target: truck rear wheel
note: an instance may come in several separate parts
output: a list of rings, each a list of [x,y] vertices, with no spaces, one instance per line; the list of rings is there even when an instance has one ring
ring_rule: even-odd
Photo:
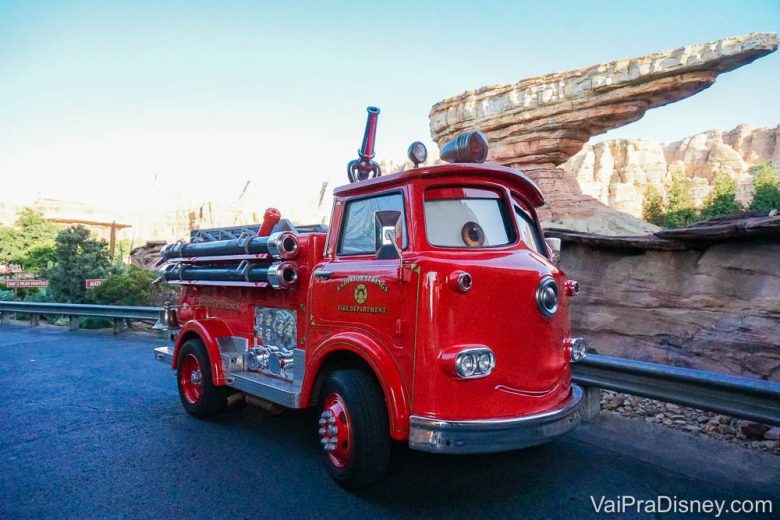
[[[391,449],[387,409],[381,389],[372,375],[360,369],[345,369],[332,372],[327,378],[323,387],[319,408],[319,437],[328,471],[339,484],[348,489],[366,488],[384,478],[389,461]]]
[[[225,410],[227,406],[227,388],[213,385],[212,377],[208,355],[203,342],[199,339],[190,339],[182,345],[177,366],[177,379],[180,398],[187,413],[196,417],[205,417],[219,413]]]

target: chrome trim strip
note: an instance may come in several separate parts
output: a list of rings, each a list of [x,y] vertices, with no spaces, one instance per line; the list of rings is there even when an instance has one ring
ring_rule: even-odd
[[[584,393],[580,387],[572,384],[572,392],[569,398],[557,408],[538,414],[514,418],[500,419],[451,421],[414,416],[410,416],[409,445],[411,449],[437,453],[483,453],[507,451],[539,444],[569,432],[577,426],[581,420],[581,404]]]

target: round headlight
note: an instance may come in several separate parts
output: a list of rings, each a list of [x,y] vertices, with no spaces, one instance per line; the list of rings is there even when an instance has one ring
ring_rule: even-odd
[[[479,355],[477,363],[477,371],[480,373],[485,374],[489,373],[492,369],[494,363],[492,354],[488,352],[484,352]]]
[[[475,356],[470,353],[465,353],[458,356],[456,360],[456,370],[458,374],[462,377],[469,377],[473,375],[475,371],[476,367],[476,363]]]
[[[553,316],[558,309],[559,299],[558,287],[553,278],[549,276],[545,276],[538,285],[536,292],[536,300],[539,310],[545,318],[549,318]]]

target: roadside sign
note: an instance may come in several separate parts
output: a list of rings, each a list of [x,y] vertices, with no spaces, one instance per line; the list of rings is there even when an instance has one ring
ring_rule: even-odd
[[[49,283],[48,280],[32,279],[9,279],[5,281],[7,288],[13,288],[36,287],[47,287]]]
[[[85,285],[86,289],[88,289],[96,287],[102,284],[105,280],[106,279],[86,279],[85,281]]]

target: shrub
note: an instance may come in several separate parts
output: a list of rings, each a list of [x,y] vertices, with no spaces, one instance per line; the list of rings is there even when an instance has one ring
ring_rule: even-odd
[[[37,292],[32,292],[24,297],[24,302],[35,302],[39,303],[52,301],[49,298],[47,293],[42,291],[35,291]]]
[[[685,226],[698,220],[698,216],[693,204],[692,198],[690,194],[690,181],[682,170],[677,170],[672,173],[671,181],[668,190],[668,206],[664,221],[664,226],[670,228],[675,228]]]
[[[79,327],[85,329],[100,329],[109,328],[113,326],[113,322],[111,319],[100,317],[82,317],[79,321]]]
[[[736,200],[736,193],[737,187],[736,183],[728,173],[719,171],[714,180],[713,188],[702,206],[701,214],[703,218],[712,218],[737,214],[741,212],[742,208]]]
[[[775,209],[780,209],[780,173],[768,162],[756,167],[750,169],[750,173],[753,174],[753,180],[754,194],[749,209],[756,212],[767,213]]]
[[[16,300],[16,296],[14,290],[10,290],[0,289],[0,301],[14,301]]]
[[[154,273],[131,265],[126,272],[108,277],[101,285],[92,289],[91,299],[96,303],[105,304],[128,305],[152,305],[152,287],[151,283],[156,277]]]
[[[179,288],[162,285],[152,285],[152,281],[157,277],[155,272],[143,269],[136,266],[130,266],[126,271],[109,277],[99,286],[92,290],[91,299],[94,303],[124,305],[153,306],[161,305],[166,301],[177,301],[179,296]]]
[[[659,190],[654,185],[649,185],[644,189],[643,212],[643,219],[646,221],[659,226],[663,224],[665,215],[663,197]]]

